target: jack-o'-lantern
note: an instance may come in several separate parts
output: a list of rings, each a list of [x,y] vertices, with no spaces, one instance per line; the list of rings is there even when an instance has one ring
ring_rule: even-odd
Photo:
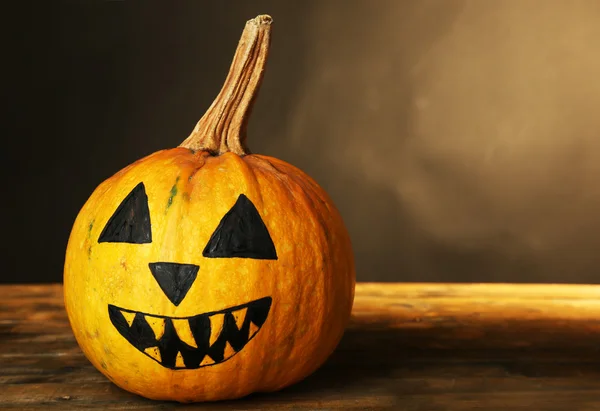
[[[159,151],[128,166],[98,186],[76,217],[67,248],[64,276],[65,303],[71,326],[79,345],[92,364],[118,386],[148,398],[191,402],[238,398],[251,393],[277,390],[303,379],[321,365],[337,346],[350,316],[355,286],[354,262],[349,237],[338,211],[317,183],[300,170],[278,159],[249,153],[245,143],[245,127],[251,105],[260,84],[268,50],[271,18],[261,15],[247,23],[223,89],[187,140],[177,148]]]

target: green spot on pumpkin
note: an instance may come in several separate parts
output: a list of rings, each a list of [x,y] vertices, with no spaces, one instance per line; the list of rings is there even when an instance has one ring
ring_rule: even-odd
[[[92,231],[95,220],[91,220],[90,224],[89,222],[88,231],[88,237],[92,236],[91,235],[91,231]]]
[[[88,256],[88,260],[92,259],[91,258],[92,248],[91,246],[92,245],[88,246],[87,252]]]
[[[164,211],[168,211],[173,202],[174,198],[177,194],[178,193],[177,184],[180,179],[180,177],[178,176],[175,181],[175,182],[170,191],[170,194],[167,203],[166,210]]]

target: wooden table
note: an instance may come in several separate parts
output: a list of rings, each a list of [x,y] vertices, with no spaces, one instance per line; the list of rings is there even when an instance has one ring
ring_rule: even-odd
[[[352,322],[337,350],[323,367],[304,381],[279,393],[254,395],[237,401],[189,406],[148,401],[117,388],[91,366],[79,349],[71,333],[64,310],[61,285],[32,285],[0,286],[0,409],[38,410],[43,409],[102,409],[161,410],[178,408],[219,410],[240,409],[356,409],[360,410],[389,409],[418,411],[457,410],[600,410],[600,286],[528,285],[387,284],[358,284]]]

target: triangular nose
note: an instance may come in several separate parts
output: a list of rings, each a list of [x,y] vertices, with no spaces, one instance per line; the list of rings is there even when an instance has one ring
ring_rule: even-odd
[[[195,280],[200,266],[189,264],[182,264],[166,262],[149,263],[150,271],[165,294],[176,307],[181,303]]]

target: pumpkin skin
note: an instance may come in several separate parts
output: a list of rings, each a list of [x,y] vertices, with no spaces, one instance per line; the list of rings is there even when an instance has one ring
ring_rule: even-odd
[[[354,292],[354,265],[349,237],[339,214],[324,191],[302,171],[280,160],[260,155],[239,156],[230,152],[217,156],[182,148],[159,151],[134,163],[107,180],[96,189],[77,216],[68,244],[64,276],[65,304],[75,336],[84,353],[94,366],[120,387],[149,398],[187,402],[238,398],[254,392],[277,390],[301,380],[319,367],[338,344],[350,315]],[[108,318],[108,305],[114,305],[128,310],[170,317],[186,317],[238,306],[265,297],[273,298],[266,322],[236,355],[220,363],[195,369],[169,369],[143,354],[121,335]],[[233,205],[240,194],[246,195],[256,207],[268,229],[277,251],[278,260],[240,258],[205,258],[202,252],[219,222]],[[152,242],[147,244],[99,243],[98,238],[114,211],[133,188],[141,182],[145,185],[151,221]],[[176,306],[167,298],[150,272],[148,264],[157,261],[197,264],[200,268],[196,279],[180,304]]]

